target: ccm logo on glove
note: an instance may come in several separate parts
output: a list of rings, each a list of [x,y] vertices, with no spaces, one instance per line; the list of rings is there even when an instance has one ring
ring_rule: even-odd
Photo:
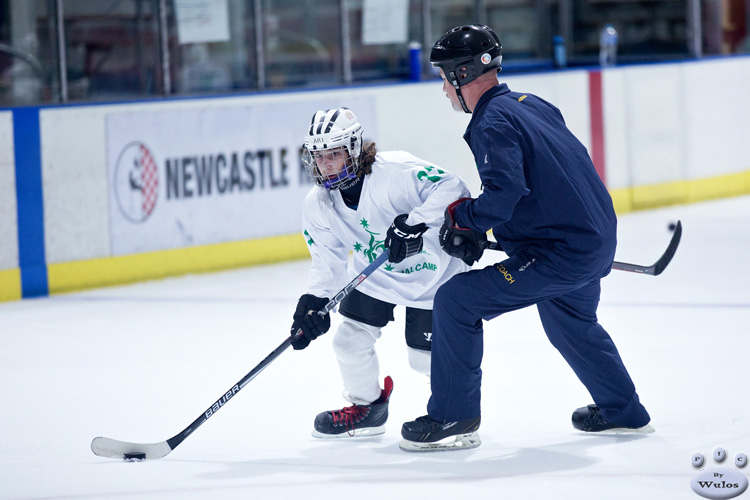
[[[401,214],[396,217],[387,232],[384,246],[390,250],[389,261],[394,263],[398,263],[409,257],[417,254],[423,249],[423,240],[422,236],[428,228],[424,222],[413,226],[405,222],[409,214]]]

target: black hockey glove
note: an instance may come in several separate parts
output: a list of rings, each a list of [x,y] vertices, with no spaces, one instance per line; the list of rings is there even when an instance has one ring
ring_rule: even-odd
[[[408,218],[408,214],[401,214],[396,217],[388,230],[384,244],[385,248],[390,249],[389,262],[398,263],[409,257],[417,254],[423,249],[423,240],[422,236],[428,228],[424,222],[413,226],[409,225],[404,221]]]
[[[487,246],[487,236],[485,232],[477,231],[472,229],[460,227],[455,221],[454,213],[457,206],[470,198],[462,198],[451,204],[446,208],[444,222],[440,230],[439,237],[440,244],[444,251],[453,257],[461,258],[467,265],[471,265],[480,259]]]
[[[303,333],[298,339],[292,342],[293,349],[298,350],[306,348],[312,340],[325,333],[330,329],[330,316],[327,312],[324,317],[319,315],[318,311],[322,310],[329,301],[329,298],[320,298],[310,294],[305,294],[300,297],[293,318],[293,323],[291,329],[291,335],[295,335],[297,331],[301,328]]]

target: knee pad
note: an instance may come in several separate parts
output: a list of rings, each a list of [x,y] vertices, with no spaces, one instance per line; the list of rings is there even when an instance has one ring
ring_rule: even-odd
[[[343,321],[337,330],[332,340],[333,351],[340,357],[343,356],[347,357],[356,356],[361,353],[373,349],[375,342],[381,337],[381,331],[380,327],[372,326],[344,317]]]
[[[409,364],[412,369],[420,373],[430,376],[431,358],[431,351],[421,350],[408,347],[407,350]]]

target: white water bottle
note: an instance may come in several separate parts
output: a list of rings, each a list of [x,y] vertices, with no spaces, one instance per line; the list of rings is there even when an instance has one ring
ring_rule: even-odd
[[[613,66],[616,64],[618,37],[617,32],[612,24],[606,24],[600,34],[600,49],[599,60],[600,66],[605,67]]]

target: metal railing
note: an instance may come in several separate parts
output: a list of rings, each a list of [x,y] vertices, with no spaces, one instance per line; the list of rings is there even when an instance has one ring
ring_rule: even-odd
[[[183,80],[196,73],[209,83],[213,76],[229,74],[228,92],[354,84],[364,81],[415,78],[409,66],[409,42],[419,42],[422,46],[420,79],[434,77],[428,62],[429,48],[437,37],[454,25],[473,22],[490,23],[504,41],[503,33],[511,33],[504,43],[505,70],[552,69],[552,38],[556,35],[567,41],[567,60],[570,65],[595,64],[594,42],[597,33],[590,33],[600,16],[616,12],[617,0],[407,0],[408,40],[380,47],[364,46],[358,38],[368,0],[225,0],[230,16],[239,15],[240,30],[232,31],[233,43],[208,43],[205,60],[195,63],[189,60],[188,44],[180,43],[176,17],[177,0],[113,0],[104,13],[84,10],[81,1],[66,12],[66,0],[49,0],[36,3],[25,0],[10,0],[9,9],[17,8],[27,14],[25,21],[16,26],[13,15],[0,32],[12,32],[15,41],[30,38],[51,40],[49,46],[41,44],[36,52],[19,48],[10,40],[0,40],[0,52],[11,59],[0,79],[0,87],[12,85],[18,71],[7,70],[19,61],[28,66],[27,78],[38,78],[45,90],[35,98],[40,102],[61,102],[180,95],[203,92],[226,92],[207,85],[185,85]],[[650,2],[646,0],[629,0],[645,7],[671,3],[678,7],[670,20],[684,36],[670,41],[682,49],[667,54],[633,55],[633,61],[659,55],[673,59],[702,57],[705,53],[703,39],[706,26],[702,17],[701,0]],[[95,25],[104,19],[121,27],[109,40]],[[6,105],[26,104],[0,95]],[[191,73],[185,69],[196,63],[199,71]],[[745,0],[750,18],[750,0]],[[627,45],[619,51],[627,56]],[[589,16],[591,8],[600,9]],[[243,53],[231,53],[239,47]],[[213,79],[227,81],[227,77]]]

